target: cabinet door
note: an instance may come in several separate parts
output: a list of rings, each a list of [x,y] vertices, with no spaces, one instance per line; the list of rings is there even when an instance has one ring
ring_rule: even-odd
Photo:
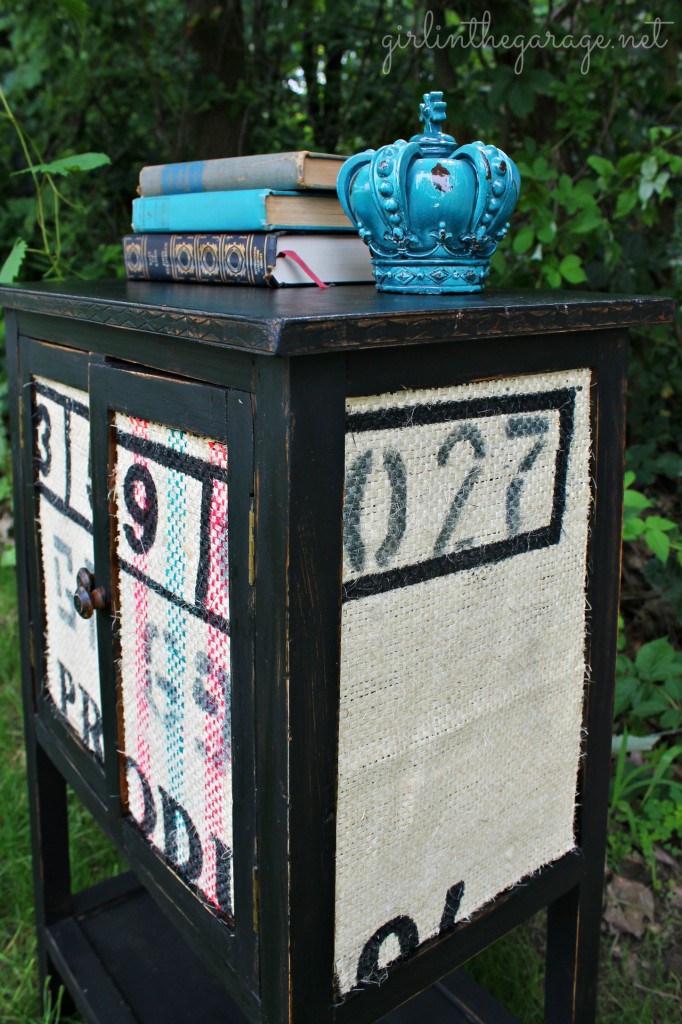
[[[248,575],[250,506],[252,491],[251,401],[248,394],[111,366],[90,367],[93,457],[95,556],[98,578],[111,595],[112,614],[99,639],[111,651],[102,713],[118,758],[109,783],[120,786],[123,844],[128,858],[173,916],[193,924],[192,941],[205,943],[215,958],[253,976],[255,951],[252,926],[253,810],[251,596]]]
[[[31,633],[35,686],[34,701],[38,715],[40,736],[70,780],[83,795],[89,795],[91,809],[103,811],[105,796],[104,747],[96,614],[84,619],[77,614],[73,601],[78,570],[94,571],[88,370],[88,355],[22,338],[22,429],[25,467],[29,551],[31,566]]]
[[[335,922],[336,966],[342,993],[382,981],[382,972],[511,889],[576,849],[576,790],[583,740],[583,710],[588,669],[586,654],[588,543],[591,510],[592,370],[587,366],[351,398],[347,402],[345,533],[340,687]]]

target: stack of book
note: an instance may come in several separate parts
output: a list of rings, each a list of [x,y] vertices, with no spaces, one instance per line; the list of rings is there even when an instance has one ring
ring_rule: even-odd
[[[336,178],[344,157],[301,151],[144,167],[139,175],[138,198],[133,201],[132,233],[123,239],[126,278],[161,281],[259,285],[268,286],[364,282],[373,281],[369,252],[344,213],[336,195]]]

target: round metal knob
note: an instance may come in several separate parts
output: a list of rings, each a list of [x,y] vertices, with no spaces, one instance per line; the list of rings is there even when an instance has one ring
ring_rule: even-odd
[[[106,594],[103,587],[95,587],[95,580],[93,575],[86,567],[78,570],[76,581],[76,590],[73,598],[74,606],[79,616],[85,619],[92,617],[94,610],[105,610],[107,603]]]

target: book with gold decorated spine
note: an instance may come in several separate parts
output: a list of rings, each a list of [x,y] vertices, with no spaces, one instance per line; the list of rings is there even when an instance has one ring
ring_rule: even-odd
[[[142,233],[127,235],[123,240],[124,261],[127,279],[135,280],[268,286],[307,285],[315,284],[315,277],[326,283],[372,282],[372,272],[367,248],[358,236],[337,234],[268,232],[222,233]]]

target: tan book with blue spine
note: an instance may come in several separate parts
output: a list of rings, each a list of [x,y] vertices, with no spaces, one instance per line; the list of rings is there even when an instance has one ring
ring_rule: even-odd
[[[285,153],[263,154],[148,166],[142,168],[139,178],[138,193],[144,197],[199,192],[225,191],[263,188],[279,190],[335,190],[338,172],[346,157],[307,151],[295,151]]]

